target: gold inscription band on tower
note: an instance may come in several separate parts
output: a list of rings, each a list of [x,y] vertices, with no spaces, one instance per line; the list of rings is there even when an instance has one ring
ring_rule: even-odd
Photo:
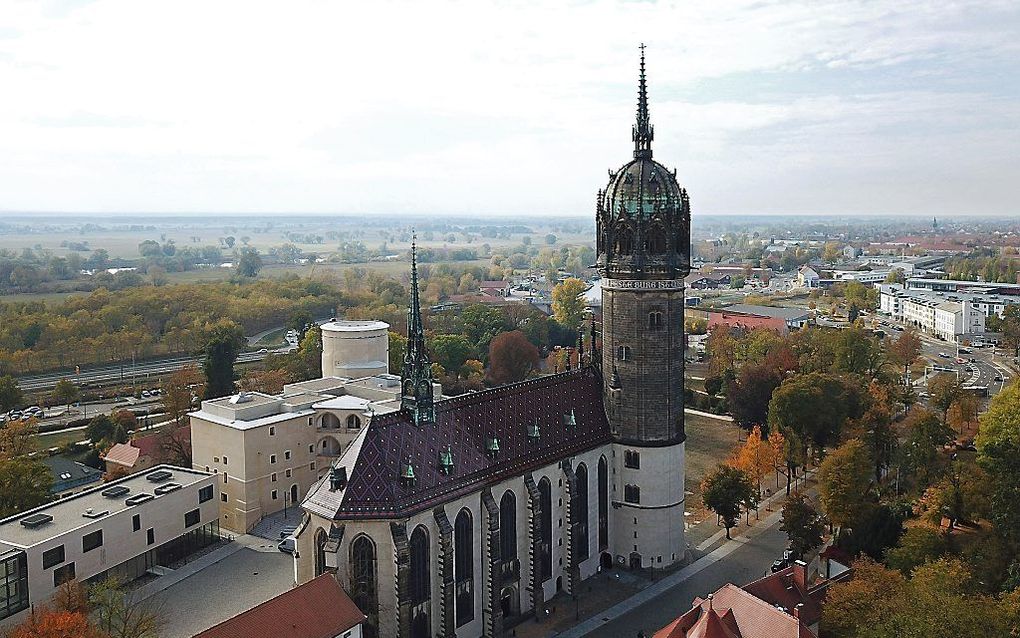
[[[611,279],[606,278],[601,281],[601,289],[618,290],[682,290],[684,286],[684,279],[656,280],[645,280]]]

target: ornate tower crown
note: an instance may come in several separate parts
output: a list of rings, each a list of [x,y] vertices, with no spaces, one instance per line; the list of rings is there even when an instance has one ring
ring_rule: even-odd
[[[670,170],[652,159],[652,143],[655,131],[650,121],[645,61],[645,45],[641,44],[639,72],[637,117],[632,129],[633,159],[618,170],[611,171],[608,186],[597,197],[597,265],[602,276],[612,279],[678,279],[690,272],[690,205],[686,191],[677,183],[675,170]]]

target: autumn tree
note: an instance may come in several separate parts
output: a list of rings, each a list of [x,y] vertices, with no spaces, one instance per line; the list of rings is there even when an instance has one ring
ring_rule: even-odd
[[[54,403],[67,406],[79,400],[80,396],[79,389],[68,379],[60,379],[55,385],[51,393],[51,397]]]
[[[902,535],[897,546],[888,550],[886,554],[886,561],[889,566],[908,576],[912,573],[915,568],[923,564],[937,559],[948,553],[950,548],[946,536],[938,529],[924,525],[916,525],[907,528],[906,532]]]
[[[1014,543],[1020,543],[1020,382],[1014,381],[992,399],[986,412],[981,415],[978,434],[975,441],[978,452],[978,461],[990,477],[992,519],[999,533]]]
[[[859,439],[851,439],[829,454],[819,467],[818,476],[819,499],[823,509],[832,524],[841,527],[851,527],[862,518],[869,505],[868,495],[871,472],[871,463],[864,445]]]
[[[407,344],[407,338],[399,333],[393,331],[389,331],[388,336],[388,343],[389,347],[388,354],[388,370],[390,374],[398,375],[402,372],[404,355]]]
[[[9,634],[9,638],[103,638],[100,632],[90,625],[87,617],[83,613],[56,610],[44,606],[33,611],[29,617],[22,623],[12,628]]]
[[[889,348],[889,357],[892,362],[903,368],[904,378],[909,379],[909,369],[921,354],[921,340],[916,331],[912,326],[899,333],[898,337],[892,342]]]
[[[259,392],[273,395],[281,393],[285,384],[290,383],[291,379],[288,371],[283,369],[275,369],[271,370],[250,370],[244,373],[238,383],[240,390],[252,392]]]
[[[92,611],[91,616],[94,626],[109,638],[158,638],[162,629],[166,623],[164,612],[156,598],[142,598],[137,590],[125,589],[117,579],[111,578],[93,585],[89,591],[89,600]]]
[[[210,331],[204,347],[203,370],[206,381],[206,396],[212,398],[230,395],[235,391],[234,374],[234,362],[245,344],[244,332],[238,324],[228,320],[221,320]]]
[[[791,548],[795,556],[799,558],[821,545],[823,541],[824,521],[811,502],[804,494],[797,492],[790,496],[784,504],[782,511],[782,523],[780,529],[787,533]]]
[[[16,379],[9,375],[0,376],[0,412],[6,412],[22,405],[23,401],[23,395]]]
[[[48,468],[39,461],[22,457],[0,459],[0,518],[7,517],[48,502],[50,498],[50,488],[52,484],[52,476]]]
[[[952,404],[947,412],[947,422],[953,429],[959,429],[961,437],[965,436],[966,430],[976,424],[979,412],[979,401],[977,397],[969,393],[961,393]]]
[[[938,374],[928,381],[927,389],[930,397],[929,404],[939,411],[941,420],[943,424],[947,423],[948,410],[952,405],[960,396],[962,392],[958,378],[954,375],[948,374]]]
[[[760,427],[756,425],[752,429],[747,439],[730,464],[744,472],[756,487],[756,493],[761,494],[761,482],[763,477],[774,469],[774,450],[767,440],[762,439]]]
[[[491,341],[489,353],[490,376],[495,383],[500,384],[510,383],[524,380],[538,366],[539,354],[538,350],[520,330],[499,334]]]
[[[734,382],[730,383],[727,390],[730,410],[735,422],[746,430],[753,426],[767,424],[768,409],[774,390],[781,384],[783,377],[782,373],[766,363],[757,364],[749,363],[743,366]]]
[[[712,328],[705,342],[706,353],[709,363],[709,374],[720,377],[731,372],[736,368],[738,342],[728,325],[718,324]]]
[[[204,389],[204,378],[197,368],[190,366],[172,373],[163,383],[161,390],[161,400],[165,412],[178,426],[183,424],[184,418],[192,408],[193,396],[202,397]]]
[[[735,526],[742,505],[756,500],[755,489],[746,473],[731,466],[721,465],[706,477],[702,484],[702,496],[704,504],[721,518],[725,527],[727,539],[731,538],[730,529]]]
[[[572,330],[577,330],[582,321],[585,308],[585,302],[583,295],[586,289],[586,285],[582,280],[575,278],[568,278],[553,288],[552,295],[552,305],[556,321]]]
[[[136,429],[138,424],[137,417],[131,410],[121,409],[111,413],[110,417],[114,424],[122,427],[126,431],[130,431]]]
[[[931,411],[924,408],[915,407],[904,421],[906,432],[906,439],[902,445],[901,464],[918,477],[922,488],[930,484],[944,460],[939,451],[945,443],[951,440],[953,431]]]
[[[38,431],[37,420],[33,418],[26,421],[19,420],[11,421],[0,427],[0,459],[7,459],[25,455],[32,451],[32,438]]]

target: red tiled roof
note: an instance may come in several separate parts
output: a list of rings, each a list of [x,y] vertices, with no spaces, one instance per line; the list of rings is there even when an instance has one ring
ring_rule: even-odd
[[[799,607],[799,615],[804,624],[811,625],[820,620],[821,612],[821,607],[819,603],[810,593],[803,576],[803,568],[795,565],[769,575],[744,586],[744,590],[768,603],[787,609],[792,613],[794,609]],[[797,569],[801,569],[801,575],[798,579]]]
[[[714,593],[711,600],[698,598],[694,602],[694,607],[676,620],[654,634],[653,638],[816,638],[805,622],[740,588],[732,584],[726,584]]]
[[[140,449],[129,442],[127,443],[117,443],[110,448],[102,458],[102,460],[115,463],[129,468],[134,467],[140,455]]]
[[[781,334],[785,334],[787,330],[786,322],[781,318],[767,317],[749,314],[737,313],[733,313],[711,310],[709,314],[708,329],[710,330],[718,325],[726,325],[730,327],[739,327],[748,330],[759,327],[765,327],[776,331]]]
[[[129,468],[134,467],[140,458],[149,457],[154,465],[167,462],[163,443],[169,432],[165,430],[158,433],[132,439],[126,443],[119,443],[112,446],[102,458],[106,461],[110,461]],[[184,446],[190,446],[191,432],[190,425],[186,425],[173,431],[174,436],[181,437],[181,441]]]
[[[542,377],[436,402],[436,423],[415,425],[406,410],[375,416],[365,433],[345,491],[329,491],[327,478],[312,488],[303,506],[326,517],[376,518],[408,515],[471,492],[488,483],[523,474],[568,456],[608,443],[611,434],[602,400],[602,377],[595,368],[588,368]],[[449,447],[453,453],[454,471],[448,476],[439,471],[439,455]],[[416,477],[414,486],[402,486],[399,476],[410,458]],[[500,451],[493,459],[486,454],[486,444],[492,436],[498,439]],[[541,433],[537,440],[528,439],[526,427],[537,420]],[[574,425],[567,425],[566,418],[573,413]]]
[[[333,638],[363,622],[366,617],[359,609],[330,574],[324,574],[196,635],[194,638]]]

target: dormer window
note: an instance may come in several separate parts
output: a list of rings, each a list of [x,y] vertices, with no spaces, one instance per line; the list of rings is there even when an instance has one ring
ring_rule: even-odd
[[[540,435],[540,428],[537,417],[532,423],[527,426],[527,436],[530,441],[535,442],[539,441]]]
[[[451,447],[448,445],[445,451],[440,451],[439,456],[439,472],[448,476],[453,473],[454,465],[453,455]]]
[[[564,415],[564,424],[569,427],[576,426],[576,419],[575,414],[573,409],[571,409],[570,412]]]
[[[500,451],[500,446],[498,438],[494,437],[489,437],[486,441],[486,454],[489,458],[493,459],[497,457]]]
[[[401,483],[406,489],[414,486],[416,482],[416,476],[413,464],[409,456],[407,461],[403,466],[401,470],[400,479]]]

